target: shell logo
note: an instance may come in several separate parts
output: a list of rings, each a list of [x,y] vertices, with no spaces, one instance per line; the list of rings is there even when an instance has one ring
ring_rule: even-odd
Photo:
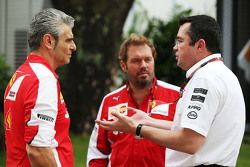
[[[10,80],[8,85],[9,85],[10,88],[13,84],[16,78],[16,74],[15,72]]]
[[[12,125],[11,113],[9,109],[8,111],[5,118],[5,124],[6,130],[10,130]]]
[[[127,106],[125,105],[123,106],[121,106],[120,109],[120,113],[125,113],[127,110]]]

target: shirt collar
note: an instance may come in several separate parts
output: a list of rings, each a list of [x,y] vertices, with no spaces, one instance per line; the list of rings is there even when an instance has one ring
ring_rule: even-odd
[[[29,54],[27,57],[27,61],[33,63],[40,63],[46,66],[54,75],[58,80],[59,77],[58,76],[49,64],[47,60],[43,57],[38,55],[33,54]]]
[[[221,54],[219,53],[215,53],[217,54],[213,54],[206,57],[195,64],[186,72],[186,78],[190,77],[191,74],[204,63],[214,58],[220,58],[221,56]]]

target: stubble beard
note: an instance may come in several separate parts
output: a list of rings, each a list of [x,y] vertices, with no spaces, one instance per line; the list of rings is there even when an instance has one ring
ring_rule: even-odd
[[[154,75],[153,74],[151,75],[147,78],[137,78],[135,81],[136,88],[137,87],[141,89],[149,88],[151,85],[153,81],[153,77]]]

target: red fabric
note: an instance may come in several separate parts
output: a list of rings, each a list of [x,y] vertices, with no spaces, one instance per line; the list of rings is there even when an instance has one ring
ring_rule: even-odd
[[[97,126],[97,129],[94,129],[93,133],[90,140],[93,142],[89,147],[88,158],[90,161],[89,166],[92,167],[106,166],[108,161],[112,167],[137,167],[141,166],[146,167],[165,167],[165,152],[166,148],[158,145],[153,142],[149,140],[144,138],[140,139],[136,139],[135,136],[136,135],[123,133],[119,132],[107,131]],[[152,91],[148,95],[143,101],[139,108],[140,109],[146,112],[150,106],[148,107],[149,101],[155,101],[155,107],[162,104],[166,104],[171,103],[169,106],[168,116],[156,113],[152,113],[151,116],[158,119],[173,120],[174,115],[175,111],[175,104],[171,104],[179,97],[179,92],[163,85],[155,83],[149,92]],[[104,119],[108,120],[108,111],[109,107],[115,106],[121,104],[126,103],[130,106],[136,108],[136,105],[133,99],[134,98],[130,96],[127,85],[107,95],[104,99],[100,108],[99,113],[100,119]],[[110,156],[110,158],[105,161],[100,158],[101,154],[103,158]],[[95,130],[97,130],[97,136],[93,135]]]
[[[66,118],[67,110],[65,103],[60,93],[60,87],[57,80],[57,76],[43,57],[34,55],[29,55],[28,58],[24,64],[18,68],[9,83],[6,89],[4,99],[4,113],[6,148],[6,166],[11,167],[22,166],[29,167],[30,165],[26,150],[26,143],[31,145],[34,141],[36,146],[44,147],[48,143],[52,144],[47,146],[55,147],[58,154],[60,163],[64,167],[74,167],[72,145],[69,136],[69,131],[70,118]],[[45,104],[46,108],[41,109],[42,103],[37,104],[40,84],[41,82],[46,83],[44,87],[40,91],[49,91],[47,83],[48,80],[52,80],[55,86],[55,99],[53,99],[55,106],[55,108],[49,108],[51,104]],[[33,70],[30,65],[31,62],[37,64],[48,71],[50,78],[38,78],[37,74]],[[18,90],[12,91],[15,84],[19,85]],[[49,115],[49,113],[53,110],[55,117]],[[58,142],[58,147],[52,141],[52,140]],[[44,134],[48,134],[49,138],[45,138]],[[28,125],[28,123],[33,121],[33,125]],[[19,79],[21,82],[17,84]],[[46,140],[51,138],[51,141]],[[43,101],[46,103],[47,99]],[[51,92],[47,92],[49,95]],[[41,117],[39,119],[39,113]]]

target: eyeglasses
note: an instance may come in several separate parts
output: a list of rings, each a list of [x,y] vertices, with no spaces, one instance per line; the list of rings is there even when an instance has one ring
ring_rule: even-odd
[[[182,42],[183,44],[184,40],[180,38],[176,38],[174,44],[174,46],[179,46]]]

